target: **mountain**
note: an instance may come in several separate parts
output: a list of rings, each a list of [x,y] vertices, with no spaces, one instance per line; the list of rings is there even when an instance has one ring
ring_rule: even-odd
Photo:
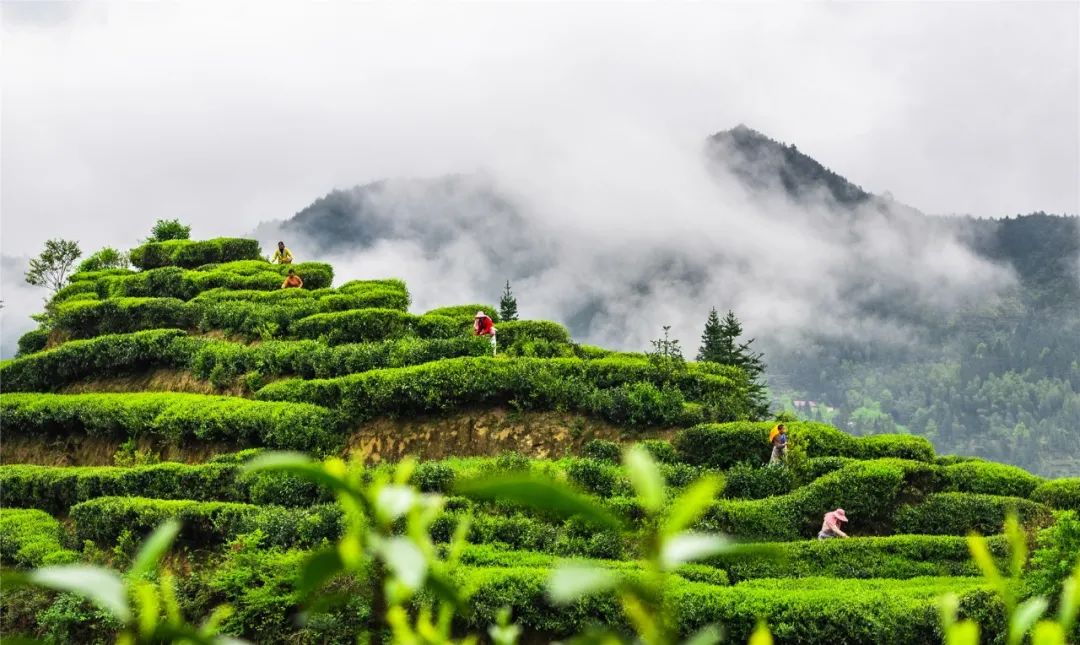
[[[414,282],[437,272],[472,298],[495,301],[505,279],[513,281],[524,303],[544,304],[538,315],[561,319],[578,338],[641,350],[661,323],[677,322],[702,306],[739,302],[754,310],[777,310],[748,329],[764,350],[776,404],[861,434],[902,431],[931,437],[939,449],[1007,461],[1049,474],[1080,474],[1080,446],[1073,433],[1080,423],[1080,219],[1039,212],[1000,219],[928,215],[889,196],[873,194],[796,148],[742,125],[706,138],[702,163],[714,173],[728,173],[745,190],[748,200],[731,220],[718,203],[714,221],[702,219],[702,226],[742,236],[718,245],[703,245],[693,231],[651,237],[647,243],[632,237],[636,224],[615,220],[601,231],[573,230],[549,222],[518,192],[483,174],[383,181],[331,192],[286,221],[265,226],[259,236],[295,239],[320,253],[339,253],[373,262],[384,255]],[[764,207],[757,214],[754,200],[777,202],[777,195],[788,204],[776,217]],[[693,341],[705,317],[684,321],[682,339]],[[776,273],[769,264],[800,266],[805,253],[806,269]],[[787,244],[775,260],[768,254]],[[664,310],[659,324],[650,313]],[[790,236],[771,243],[771,234]]]

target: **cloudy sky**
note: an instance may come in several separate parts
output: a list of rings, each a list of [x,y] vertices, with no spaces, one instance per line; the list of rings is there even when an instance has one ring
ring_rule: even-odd
[[[1080,171],[1078,122],[1080,3],[941,3],[767,4],[530,4],[160,3],[74,4],[4,1],[2,8],[0,183],[5,355],[13,332],[26,330],[25,305],[38,297],[20,285],[16,258],[36,254],[45,238],[78,238],[87,252],[104,245],[132,246],[156,218],[180,218],[194,225],[195,237],[245,234],[262,221],[288,217],[331,189],[392,177],[504,169],[519,181],[533,173],[540,188],[557,172],[586,176],[594,164],[632,157],[663,159],[666,150],[698,148],[706,135],[742,122],[806,152],[872,192],[885,192],[929,212],[994,217],[1036,210],[1077,213]],[[603,147],[608,155],[581,155]],[[598,227],[612,220],[598,214]]]

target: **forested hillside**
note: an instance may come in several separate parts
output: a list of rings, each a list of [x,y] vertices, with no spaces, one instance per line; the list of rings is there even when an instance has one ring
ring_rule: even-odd
[[[557,321],[502,319],[490,304],[454,304],[415,314],[406,284],[394,277],[335,281],[333,266],[316,261],[270,264],[253,239],[151,241],[129,253],[136,268],[83,266],[56,292],[18,358],[1,363],[0,552],[5,588],[0,600],[0,637],[30,636],[58,643],[230,643],[449,643],[472,637],[508,644],[590,639],[600,642],[789,643],[972,643],[1037,630],[1039,645],[1061,645],[1077,636],[1074,564],[1080,539],[1080,478],[1047,479],[1008,465],[938,453],[923,437],[899,434],[858,437],[821,422],[786,420],[785,434],[757,403],[751,378],[738,366],[684,360],[673,341],[661,339],[648,354],[620,352],[577,343]],[[477,310],[494,318],[496,341],[473,335]],[[282,281],[289,269],[302,277],[302,288]]]
[[[885,282],[902,267],[859,265],[841,276],[821,275],[822,281],[838,280],[843,304],[863,327],[879,327],[888,339],[840,336],[831,324],[807,322],[794,329],[795,341],[761,338],[776,406],[835,423],[857,434],[903,431],[930,438],[939,450],[980,455],[1020,465],[1048,475],[1080,475],[1080,443],[1069,439],[1080,425],[1080,385],[1077,368],[1080,317],[1080,219],[1038,212],[999,219],[929,216],[890,197],[870,193],[790,144],[783,144],[743,125],[708,138],[703,163],[737,178],[755,195],[781,194],[794,203],[824,204],[834,214],[821,222],[835,239],[863,243],[853,232],[870,213],[900,231],[919,230],[936,239],[954,239],[974,257],[1013,273],[1018,280],[986,295],[928,306],[914,297],[911,284]],[[559,270],[572,259],[556,252],[559,240],[543,238],[528,221],[527,206],[480,175],[423,180],[394,180],[329,193],[274,230],[329,253],[348,248],[373,249],[385,244],[417,245],[426,259],[472,247],[483,265],[518,283],[573,279]],[[743,271],[747,263],[768,262],[765,258],[729,259],[722,248],[703,258],[677,248],[640,250],[637,264],[614,272],[634,287],[624,298],[650,297],[650,302],[669,307],[681,297],[724,306],[705,286],[716,283],[712,271]],[[574,298],[557,298],[569,330],[577,336],[598,336],[633,327],[633,310],[611,320],[624,306],[599,279],[574,286]],[[471,288],[483,292],[502,282],[477,276]],[[743,291],[761,291],[770,285],[750,284]]]

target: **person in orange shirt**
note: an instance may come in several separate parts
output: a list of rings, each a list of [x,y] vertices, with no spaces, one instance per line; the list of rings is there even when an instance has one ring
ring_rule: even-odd
[[[295,270],[290,268],[286,277],[281,286],[282,289],[289,288],[303,288],[303,280],[296,274]]]

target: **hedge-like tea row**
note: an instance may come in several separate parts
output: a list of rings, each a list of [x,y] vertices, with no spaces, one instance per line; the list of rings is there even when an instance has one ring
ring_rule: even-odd
[[[370,342],[412,335],[428,338],[448,338],[462,334],[460,327],[452,318],[434,315],[417,316],[393,309],[360,309],[329,313],[315,314],[296,321],[290,326],[290,332],[301,339],[320,339],[332,345],[347,343]]]
[[[186,334],[179,330],[151,330],[141,332],[100,336],[92,339],[70,341],[52,349],[27,356],[0,365],[0,380],[5,391],[49,391],[86,377],[120,373],[162,366],[183,366],[187,359],[183,352],[173,350],[178,339],[186,339]]]
[[[1015,466],[993,462],[973,461],[960,463],[945,467],[944,472],[949,482],[950,489],[954,491],[1030,498],[1033,491],[1042,483],[1043,479]]]
[[[771,556],[744,558],[716,558],[710,563],[725,570],[733,582],[749,579],[827,576],[839,578],[888,578],[901,579],[925,576],[979,576],[980,571],[971,558],[966,538],[955,536],[895,535],[896,536],[764,543],[747,546],[760,548]],[[1004,536],[994,536],[988,539],[990,550],[1004,569],[1009,547]]]
[[[45,349],[48,342],[49,333],[45,330],[40,329],[36,329],[27,332],[20,337],[17,342],[17,356],[25,356]]]
[[[0,492],[4,506],[41,509],[57,515],[65,515],[77,503],[104,496],[141,496],[162,499],[183,499],[201,501],[220,501],[291,506],[308,506],[331,501],[330,492],[309,482],[290,476],[271,473],[242,474],[240,468],[241,458],[234,462],[222,461],[194,465],[171,462],[131,467],[98,466],[90,467],[61,467],[19,464],[0,466]],[[242,452],[230,456],[241,457]]]
[[[702,528],[749,539],[770,540],[796,540],[816,537],[825,513],[838,507],[844,508],[851,523],[845,529],[853,535],[882,535],[892,533],[893,513],[903,499],[920,499],[924,493],[936,489],[939,476],[932,465],[921,462],[893,459],[858,461],[845,466],[787,494],[755,500],[721,500],[713,504],[700,523]]]
[[[258,390],[258,399],[307,402],[341,410],[350,419],[365,419],[384,414],[407,415],[436,412],[474,404],[512,404],[531,409],[572,409],[585,411],[613,421],[638,425],[670,425],[708,419],[731,419],[749,415],[746,374],[735,368],[714,368],[693,364],[668,383],[666,374],[648,361],[515,358],[509,360],[484,357],[452,359],[410,367],[380,370],[333,379],[281,381]]]
[[[184,269],[177,267],[166,267],[144,271],[128,275],[103,277],[94,282],[95,292],[102,299],[113,297],[173,297],[188,300],[203,292],[215,289],[271,291],[279,290],[288,268],[292,269],[303,278],[305,290],[329,288],[333,276],[332,267],[323,263],[305,263],[288,266],[271,264],[266,262],[257,262],[258,270],[252,273],[238,263],[214,265],[199,269]]]
[[[255,401],[233,397],[175,393],[42,394],[5,393],[0,396],[5,432],[25,436],[60,436],[72,434],[123,437],[153,436],[170,441],[198,440],[315,451],[326,451],[341,442],[337,418],[331,411],[310,404]]]
[[[963,595],[962,613],[1001,616],[1002,608],[977,578],[916,578],[908,580],[841,580],[830,578],[810,578],[799,580],[752,580],[729,587],[682,581],[673,578],[665,604],[682,637],[689,636],[711,623],[724,626],[728,642],[745,642],[761,617],[766,617],[777,642],[808,643],[853,643],[906,645],[940,641],[939,596],[950,591]],[[530,568],[464,567],[454,574],[469,597],[471,612],[465,622],[475,631],[493,623],[500,607],[509,606],[516,622],[528,631],[555,637],[571,636],[585,625],[598,623],[623,630],[629,629],[616,599],[609,594],[590,596],[564,607],[552,603],[546,594],[547,570]]]
[[[320,312],[344,311],[349,309],[380,308],[396,309],[404,311],[408,308],[410,296],[406,290],[388,287],[372,287],[348,290],[325,288],[312,289],[236,290],[224,288],[217,288],[204,291],[195,296],[194,300],[202,303],[232,301],[242,301],[281,305],[288,300],[320,300]]]
[[[767,435],[776,422],[737,422],[735,423],[703,425],[681,431],[673,443],[681,459],[692,464],[725,469],[741,462],[762,463],[768,461],[771,450]],[[826,424],[810,422],[787,423],[791,445],[801,445],[808,455],[816,457],[831,456],[852,457],[862,459],[895,458],[934,462],[934,450],[927,438],[911,435],[877,435],[858,438]]]
[[[236,238],[217,238],[203,241],[175,240],[148,243],[130,250],[130,260],[133,265],[142,269],[150,269],[168,266],[177,266],[187,268],[192,268],[207,264],[246,260],[260,260],[262,251],[257,240]]]
[[[1065,510],[1074,510],[1080,513],[1080,477],[1064,478],[1047,481],[1036,488],[1031,495],[1031,499],[1056,509]]]
[[[179,539],[184,543],[199,546],[221,544],[240,534],[260,530],[264,533],[267,546],[312,546],[326,539],[334,539],[341,534],[341,511],[336,505],[322,505],[303,508],[290,508],[281,506],[185,500],[164,500],[139,497],[99,497],[71,507],[71,517],[75,522],[77,539],[109,545],[114,544],[126,530],[138,537],[148,534],[167,519],[177,518],[183,523]]]
[[[73,338],[78,339],[95,337],[107,334],[126,333],[150,329],[171,328],[185,329],[194,326],[197,311],[178,298],[133,298],[114,298],[98,301],[76,301],[64,303],[56,307],[55,327]]]
[[[1050,509],[1042,504],[1021,498],[971,493],[950,492],[929,495],[922,503],[904,506],[896,512],[895,523],[898,532],[934,535],[965,535],[972,530],[985,535],[1000,533],[1009,512],[1015,512],[1026,527],[1042,528],[1054,521]]]
[[[0,564],[30,568],[76,562],[79,558],[79,553],[62,548],[63,531],[59,522],[44,511],[32,509],[22,509],[0,508]]]

